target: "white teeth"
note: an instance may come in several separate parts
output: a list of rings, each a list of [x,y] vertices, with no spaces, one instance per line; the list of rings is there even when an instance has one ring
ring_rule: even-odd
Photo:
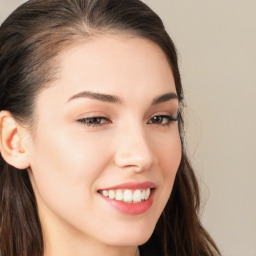
[[[133,202],[141,202],[141,191],[140,190],[136,190],[133,195]]]
[[[142,201],[147,200],[149,197],[151,192],[150,188],[146,188],[148,189],[138,189],[134,191],[134,190],[127,189],[123,191],[121,189],[115,190],[104,190],[100,192],[104,197],[109,197],[107,198],[114,199],[120,201],[122,201],[128,203],[138,203]]]
[[[103,196],[108,197],[109,193],[107,190],[103,190],[102,192]]]
[[[116,191],[116,195],[115,199],[119,201],[122,201],[123,199],[123,194],[121,190],[118,190]]]
[[[149,197],[150,195],[150,191],[149,187],[146,191],[145,195],[145,199],[146,201]]]
[[[123,201],[126,202],[132,202],[133,198],[132,191],[130,190],[125,190],[123,197]]]
[[[145,196],[146,192],[144,189],[141,194],[141,200],[145,200]]]
[[[109,197],[110,199],[114,199],[115,197],[115,192],[113,190],[109,190]]]

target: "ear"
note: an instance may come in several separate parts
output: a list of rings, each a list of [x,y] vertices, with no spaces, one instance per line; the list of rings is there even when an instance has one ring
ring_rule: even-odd
[[[0,114],[0,151],[2,156],[7,163],[19,169],[25,169],[29,167],[28,155],[26,145],[29,145],[26,142],[27,138],[25,128],[21,127],[12,116],[10,112],[6,111],[1,111]]]

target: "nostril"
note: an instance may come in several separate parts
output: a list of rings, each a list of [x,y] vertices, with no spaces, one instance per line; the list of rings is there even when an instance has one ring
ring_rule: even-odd
[[[152,153],[148,150],[145,152],[135,149],[131,152],[133,153],[127,153],[117,152],[115,156],[115,161],[116,165],[120,168],[123,168],[139,172],[150,169],[150,168],[155,162],[155,158]]]

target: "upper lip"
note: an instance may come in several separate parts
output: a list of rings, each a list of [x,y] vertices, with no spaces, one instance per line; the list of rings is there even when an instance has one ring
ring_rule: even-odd
[[[119,184],[114,186],[101,189],[99,190],[110,190],[125,189],[129,189],[133,190],[140,189],[155,188],[156,186],[156,184],[152,182],[148,181],[144,181],[146,182],[130,182]]]

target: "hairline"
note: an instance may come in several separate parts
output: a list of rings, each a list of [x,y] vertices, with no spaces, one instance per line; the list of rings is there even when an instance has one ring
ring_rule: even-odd
[[[39,114],[36,110],[36,105],[37,99],[42,92],[48,88],[54,86],[54,82],[58,80],[58,75],[61,68],[62,57],[64,53],[68,52],[68,51],[99,38],[106,37],[118,36],[120,40],[131,39],[142,39],[150,42],[157,46],[162,52],[166,58],[169,65],[172,71],[173,72],[169,57],[159,44],[155,41],[143,35],[134,29],[134,30],[130,29],[114,28],[108,29],[86,28],[88,34],[85,36],[85,32],[81,33],[82,29],[76,30],[76,33],[72,34],[68,39],[63,36],[64,40],[61,40],[61,36],[59,36],[59,42],[53,51],[57,51],[55,55],[47,61],[50,65],[49,70],[53,71],[53,77],[47,82],[42,84],[40,89],[34,98],[34,107],[32,115],[28,119],[29,121],[22,122],[23,126],[28,129],[33,137],[35,137],[38,126]],[[75,29],[71,26],[66,26],[70,29]],[[64,25],[62,29],[66,28]]]

